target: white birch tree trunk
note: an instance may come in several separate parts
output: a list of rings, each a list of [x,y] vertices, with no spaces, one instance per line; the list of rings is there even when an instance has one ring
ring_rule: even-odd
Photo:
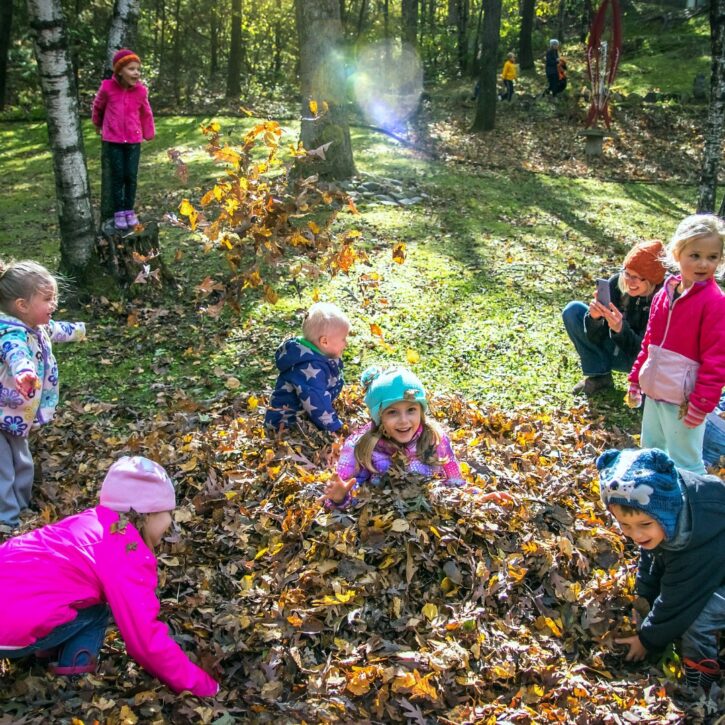
[[[697,208],[698,212],[713,212],[715,208],[718,176],[722,154],[723,115],[725,111],[725,0],[711,0],[710,5],[711,53],[711,81],[709,106],[704,137],[703,158]],[[721,208],[721,215],[725,208]]]
[[[61,267],[82,281],[93,256],[95,239],[90,192],[82,132],[78,111],[77,96],[66,31],[60,0],[27,0],[28,13],[46,112],[50,146],[52,152],[61,243]]]
[[[339,0],[296,0],[297,22],[300,50],[300,70],[302,102],[301,140],[305,148],[311,150],[331,142],[324,159],[315,164],[315,170],[321,177],[331,179],[343,179],[351,177],[355,172],[349,128],[345,107],[346,102],[342,42],[342,30]],[[319,115],[315,117],[310,108],[310,101],[316,101]],[[323,113],[323,103],[327,103],[329,110]]]
[[[135,45],[140,7],[140,0],[115,0],[109,32],[106,59],[106,70],[110,71],[112,67],[112,57],[120,48],[129,48],[136,51]]]

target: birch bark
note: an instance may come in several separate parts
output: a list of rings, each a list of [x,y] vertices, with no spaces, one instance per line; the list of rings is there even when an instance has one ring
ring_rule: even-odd
[[[59,0],[27,0],[28,13],[38,67],[41,87],[47,114],[47,122],[56,186],[57,208],[61,241],[61,265],[64,270],[82,279],[92,259],[95,240],[90,192],[82,133],[78,111],[77,96],[69,50],[65,23]]]

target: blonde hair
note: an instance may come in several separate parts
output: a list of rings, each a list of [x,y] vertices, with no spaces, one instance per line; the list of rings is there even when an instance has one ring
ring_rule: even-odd
[[[677,261],[685,248],[690,242],[703,237],[715,236],[719,239],[721,248],[721,258],[715,276],[720,278],[725,270],[725,222],[714,214],[695,214],[687,217],[679,224],[666,249],[666,255],[663,261],[668,268],[679,271],[679,265]]]
[[[416,454],[420,461],[428,465],[441,465],[447,461],[436,458],[436,450],[442,438],[442,430],[434,419],[427,420],[424,412],[420,403],[416,403],[421,407],[421,418],[422,432],[416,443]],[[397,447],[401,447],[396,442],[385,436],[382,422],[362,435],[355,445],[355,460],[359,466],[371,472],[377,472],[372,461],[372,454],[378,442],[383,439]]]
[[[620,291],[624,295],[629,296],[628,288],[625,280],[624,271],[626,269],[625,267],[619,275],[617,285]],[[643,278],[640,279],[647,284],[647,292],[643,296],[647,297],[653,294],[657,286],[657,285],[650,281]],[[637,275],[638,277],[641,275]]]
[[[302,327],[303,337],[309,342],[316,344],[320,338],[331,329],[337,327],[344,327],[348,329],[351,327],[350,321],[338,306],[331,303],[319,302],[312,305],[307,312]]]
[[[515,60],[515,55],[513,52],[509,52],[507,55],[508,60],[513,61]]]
[[[56,278],[43,266],[31,260],[11,261],[7,263],[0,260],[0,309],[9,314],[13,314],[15,301],[19,299],[28,300],[40,291],[52,289],[57,291],[58,286]]]

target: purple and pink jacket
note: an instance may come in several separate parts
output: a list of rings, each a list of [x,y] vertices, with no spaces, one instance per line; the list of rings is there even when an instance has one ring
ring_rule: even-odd
[[[344,480],[357,478],[353,490],[368,481],[373,485],[379,485],[381,477],[393,466],[393,456],[402,454],[407,461],[407,471],[423,476],[441,478],[449,486],[464,486],[465,482],[448,437],[443,434],[435,452],[435,457],[444,463],[437,465],[426,464],[418,458],[416,447],[423,430],[421,424],[411,441],[402,447],[381,438],[376,445],[371,457],[375,471],[360,468],[355,458],[355,448],[361,437],[373,427],[375,423],[371,422],[350,435],[343,444],[337,466],[337,474]],[[328,500],[329,506],[337,508],[345,508],[351,501],[352,495],[350,492],[340,505]]]
[[[170,637],[167,626],[157,619],[161,607],[155,592],[157,584],[156,558],[135,527],[128,522],[122,531],[110,531],[119,518],[119,513],[100,505],[0,544],[0,580],[3,586],[0,601],[0,650],[21,649],[44,637],[57,627],[75,618],[78,610],[102,603],[108,603],[130,657],[176,692],[187,690],[200,697],[213,696],[219,690],[216,681],[188,659],[178,644]]]
[[[111,78],[103,81],[94,100],[92,110],[92,123],[102,129],[102,140],[108,142],[134,144],[153,139],[155,135],[154,117],[148,99],[148,92],[142,82],[128,88],[123,86],[115,75]]]
[[[681,277],[676,275],[668,278],[663,287],[655,296],[652,302],[648,323],[641,349],[628,378],[630,382],[640,386],[644,393],[655,399],[664,399],[651,389],[651,383],[639,379],[643,366],[652,352],[650,346],[675,353],[682,358],[674,357],[682,368],[692,365],[698,366],[691,390],[686,390],[690,404],[703,414],[707,414],[717,406],[725,383],[725,294],[714,279],[695,283],[678,298],[674,300],[674,291],[681,281]],[[682,370],[670,369],[667,374],[673,377],[682,374]]]

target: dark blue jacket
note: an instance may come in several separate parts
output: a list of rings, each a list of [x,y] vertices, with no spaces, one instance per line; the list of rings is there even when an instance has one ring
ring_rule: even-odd
[[[641,550],[636,589],[638,594],[649,600],[652,609],[641,625],[639,635],[642,644],[649,650],[660,651],[684,633],[696,619],[715,591],[725,584],[725,482],[715,476],[701,476],[678,468],[684,492],[684,506],[678,518],[676,533],[672,540],[665,541],[652,551]]]
[[[341,359],[333,359],[328,357],[302,338],[292,338],[283,342],[276,351],[275,360],[280,373],[265,416],[265,425],[278,429],[284,427],[288,429],[296,425],[298,416],[306,413],[317,427],[333,432],[343,427],[333,407],[333,402],[339,394],[343,386],[343,364]]]

